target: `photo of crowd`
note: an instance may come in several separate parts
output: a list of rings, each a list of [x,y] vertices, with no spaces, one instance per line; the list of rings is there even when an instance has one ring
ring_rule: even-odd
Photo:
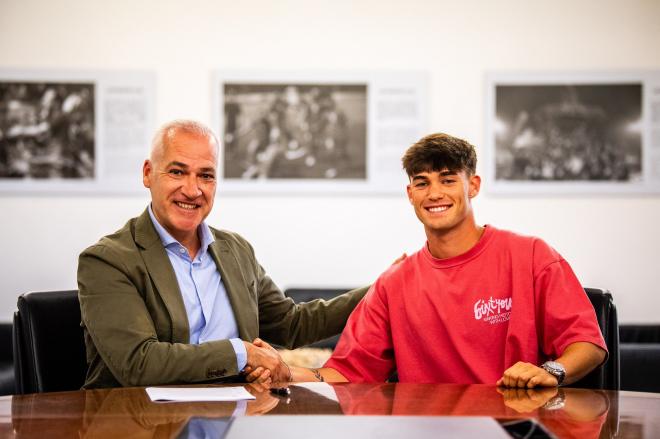
[[[68,83],[16,82],[2,81],[0,85],[0,179],[94,179],[95,144],[94,89],[93,83]]]
[[[603,181],[624,182],[637,181],[642,178],[642,83],[621,84],[567,85],[496,85],[496,112],[494,124],[496,180],[561,181]]]
[[[223,87],[224,115],[223,145],[224,149],[224,179],[366,179],[367,85],[329,84],[265,84],[225,83]]]

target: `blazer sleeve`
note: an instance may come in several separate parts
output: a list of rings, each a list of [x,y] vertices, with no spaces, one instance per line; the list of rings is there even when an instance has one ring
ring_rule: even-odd
[[[284,295],[258,262],[250,244],[242,238],[234,234],[235,238],[240,240],[243,248],[249,253],[249,257],[252,262],[251,269],[256,280],[257,290],[257,302],[259,318],[259,336],[269,342],[288,348],[294,348],[306,345],[332,336],[341,333],[350,314],[366,293],[369,287],[363,287],[352,290],[331,300],[324,300],[320,299],[298,304]]]
[[[291,349],[307,345],[326,338],[333,336],[342,332],[350,314],[368,290],[368,286],[352,290],[328,301],[320,299],[296,305],[291,298],[285,298],[269,278],[263,280],[259,293],[259,313],[260,337],[266,340]]]
[[[155,296],[145,301],[148,287],[149,277],[144,267],[107,245],[97,244],[84,251],[79,257],[78,274],[79,295],[81,308],[82,324],[86,332],[87,354],[90,365],[86,386],[104,372],[104,365],[122,386],[141,386],[163,384],[204,382],[238,374],[235,352],[227,339],[195,345],[170,342],[164,334],[168,330],[161,327],[157,330],[152,317],[161,314],[162,319],[169,318],[163,304],[158,304]]]

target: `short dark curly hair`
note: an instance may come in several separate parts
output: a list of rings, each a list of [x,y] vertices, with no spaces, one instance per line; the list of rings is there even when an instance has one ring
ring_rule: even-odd
[[[465,171],[470,176],[476,174],[476,166],[477,160],[475,147],[466,141],[443,133],[434,133],[424,137],[407,149],[402,159],[403,166],[409,178],[421,172],[440,171],[446,169],[453,172]]]

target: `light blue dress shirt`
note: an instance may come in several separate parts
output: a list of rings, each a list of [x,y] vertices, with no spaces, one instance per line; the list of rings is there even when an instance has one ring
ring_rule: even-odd
[[[166,229],[157,221],[150,203],[148,210],[153,224],[162,242],[175,273],[182,296],[187,315],[190,328],[190,344],[196,344],[216,340],[228,339],[231,343],[236,354],[238,371],[242,370],[247,362],[247,354],[245,346],[238,336],[238,329],[233,311],[219,271],[216,264],[208,250],[208,246],[215,240],[211,231],[207,224],[203,222],[198,229],[201,242],[201,247],[192,261],[187,249],[168,233]]]

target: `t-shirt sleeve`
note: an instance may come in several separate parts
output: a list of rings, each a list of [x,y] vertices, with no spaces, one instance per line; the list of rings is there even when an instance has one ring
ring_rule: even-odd
[[[607,350],[602,334],[598,325],[594,308],[579,281],[568,263],[545,243],[540,243],[535,250],[535,257],[538,269],[534,278],[537,309],[537,332],[540,338],[542,353],[549,358],[556,358],[560,356],[568,345],[577,342],[588,342]]]
[[[379,279],[372,287],[355,309],[349,318],[331,358],[323,366],[335,369],[352,382],[384,382],[391,374],[395,368],[388,310],[385,291],[383,286]]]

